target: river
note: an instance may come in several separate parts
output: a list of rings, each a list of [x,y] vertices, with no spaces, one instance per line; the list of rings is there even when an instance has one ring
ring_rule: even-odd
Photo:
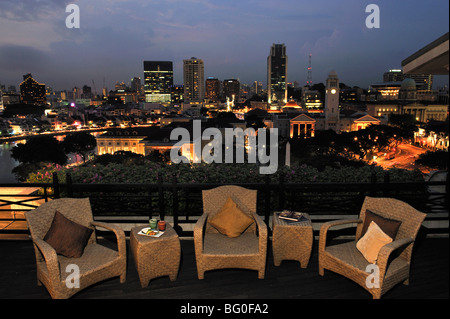
[[[18,141],[16,142],[6,143],[0,144],[0,183],[13,183],[17,182],[16,176],[12,173],[12,169],[19,165],[19,162],[15,160],[10,156],[11,150],[16,144],[22,141]]]
[[[0,183],[17,183],[18,181],[12,171],[15,167],[19,165],[20,163],[11,157],[11,152],[12,148],[21,143],[26,143],[26,139],[17,141],[0,144]],[[68,154],[68,162],[69,164],[82,161],[82,158],[80,156],[73,154]],[[65,135],[54,136],[59,142],[64,141]],[[103,132],[90,133],[95,136],[102,134]],[[97,154],[97,149],[95,149],[95,154]]]

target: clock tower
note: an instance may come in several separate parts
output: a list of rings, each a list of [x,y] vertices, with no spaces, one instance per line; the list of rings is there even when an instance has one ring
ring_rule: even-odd
[[[331,129],[335,131],[339,130],[338,126],[339,124],[339,80],[336,71],[331,71],[328,77],[326,82],[325,101],[325,111],[324,109],[325,117],[325,129]]]

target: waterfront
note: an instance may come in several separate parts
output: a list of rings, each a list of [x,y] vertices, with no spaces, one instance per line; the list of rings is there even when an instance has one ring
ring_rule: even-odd
[[[19,162],[15,160],[10,156],[11,150],[16,144],[22,141],[15,141],[17,142],[6,143],[0,144],[0,183],[13,183],[18,182],[12,171],[15,167],[19,165]]]
[[[0,183],[14,183],[18,182],[17,178],[11,171],[20,164],[20,163],[11,157],[11,151],[17,144],[26,142],[26,140],[17,140],[17,141],[2,143],[0,145]],[[68,154],[68,164],[78,163],[82,161],[82,158],[78,155],[72,154]],[[61,143],[67,135],[58,135],[54,137]],[[104,132],[96,132],[91,135],[98,136]],[[94,153],[97,154],[97,148],[95,148]]]

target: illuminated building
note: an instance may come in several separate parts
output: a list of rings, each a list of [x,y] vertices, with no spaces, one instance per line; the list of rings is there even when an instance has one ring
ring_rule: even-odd
[[[389,118],[387,117],[391,114],[401,114],[401,110],[399,105],[397,104],[384,104],[370,103],[368,104],[367,105],[367,111],[370,115],[378,117],[384,117]]]
[[[398,97],[401,85],[401,82],[388,82],[386,83],[379,83],[373,84],[370,86],[372,90],[377,92],[377,100],[382,101],[389,101],[398,100]]]
[[[220,100],[221,96],[221,81],[216,78],[212,77],[208,77],[206,80],[205,85],[205,97],[210,101],[214,101],[216,102]]]
[[[171,88],[173,85],[173,63],[170,61],[144,61],[144,82],[145,102],[156,103],[169,103],[171,100]]]
[[[223,94],[225,98],[227,98],[231,101],[237,101],[239,100],[240,92],[240,83],[238,80],[234,79],[227,79],[223,81]]]
[[[45,84],[38,83],[32,76],[31,74],[27,74],[23,76],[23,80],[20,87],[22,102],[28,104],[36,104],[41,105],[46,103],[46,89]]]
[[[254,81],[252,89],[254,94],[261,95],[263,93],[262,90],[262,82],[258,81]]]
[[[285,104],[287,101],[287,74],[288,58],[286,54],[286,46],[283,44],[273,44],[270,51],[270,54],[267,59],[267,65],[268,101],[269,104],[278,105],[280,106]]]
[[[171,100],[174,105],[182,103],[184,100],[184,86],[182,85],[172,85],[170,89],[171,89]]]
[[[326,129],[331,129],[335,131],[339,130],[338,126],[340,117],[339,110],[339,80],[336,71],[331,71],[327,79],[326,83],[325,106],[324,110],[325,118],[325,125]]]
[[[302,106],[307,109],[319,109],[323,107],[323,104],[321,98],[320,92],[316,90],[311,90],[308,88],[303,88],[302,101]]]
[[[115,152],[126,151],[146,156],[156,150],[162,152],[170,150],[175,142],[170,141],[170,135],[171,129],[162,129],[158,127],[138,127],[136,128],[111,130],[103,134],[96,137],[97,143],[98,155],[110,154],[114,154]]]
[[[404,77],[403,73],[401,69],[390,69],[390,70],[384,73],[383,76],[383,81],[384,83],[393,82],[399,82],[403,81]]]
[[[303,138],[314,137],[315,128],[316,120],[305,114],[300,114],[300,115],[290,120],[290,138],[294,138],[303,137]]]
[[[81,89],[77,87],[74,87],[73,90],[73,94],[72,98],[73,100],[80,99],[81,99]]]
[[[139,95],[141,92],[141,78],[139,77],[133,77],[135,78],[131,79],[131,90],[137,92]]]
[[[402,110],[403,114],[409,114],[413,115],[416,120],[417,121],[425,123],[432,120],[439,121],[445,121],[448,117],[448,105],[443,105],[431,104],[427,105],[416,103],[406,105],[402,106]]]
[[[183,68],[184,90],[184,102],[202,102],[205,97],[205,91],[204,68],[204,64],[203,60],[192,57],[191,59],[187,59],[183,60]]]
[[[120,89],[111,93],[111,95],[121,100],[123,104],[132,103],[137,103],[138,101],[138,93],[134,91],[127,89]]]
[[[413,79],[417,85],[417,89],[422,90],[432,90],[433,79],[433,75],[429,74],[409,74],[405,75],[402,70],[398,69],[392,69],[383,74],[383,83],[394,82],[401,82],[408,78]]]

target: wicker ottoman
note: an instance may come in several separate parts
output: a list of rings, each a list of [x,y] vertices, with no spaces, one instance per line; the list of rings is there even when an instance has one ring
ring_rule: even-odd
[[[272,235],[272,245],[274,261],[275,266],[279,266],[282,260],[295,260],[299,261],[302,268],[307,268],[311,254],[313,241],[313,230],[310,218],[308,214],[304,214],[308,219],[308,221],[291,223],[279,218],[276,211],[273,216],[272,225],[273,234]]]
[[[163,276],[169,276],[171,281],[175,281],[177,277],[180,263],[181,249],[179,237],[173,228],[168,224],[166,224],[166,229],[163,235],[159,237],[153,237],[137,234],[145,225],[132,228],[130,234],[130,245],[142,288],[147,287],[151,279]]]

